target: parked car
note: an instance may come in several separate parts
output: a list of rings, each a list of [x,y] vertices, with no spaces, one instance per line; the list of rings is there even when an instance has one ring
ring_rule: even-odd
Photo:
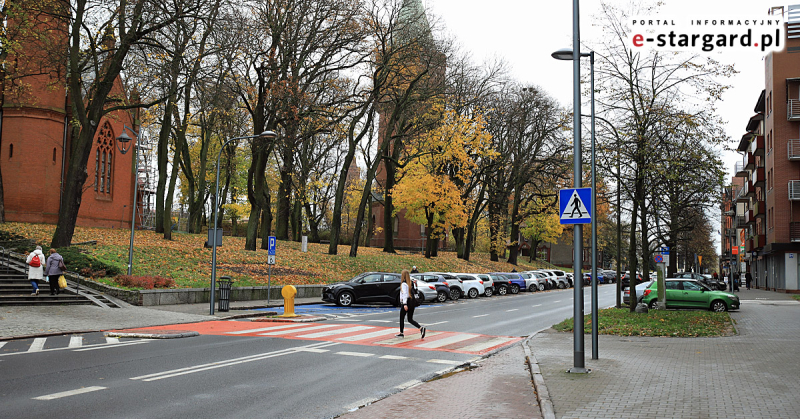
[[[591,285],[591,274],[592,273],[588,272],[583,274],[584,282],[585,285]],[[598,284],[603,284],[605,280],[604,274],[600,271],[598,269]]]
[[[570,288],[570,283],[567,279],[565,272],[558,270],[550,269],[546,269],[541,271],[551,274],[555,281],[554,285],[560,289]]]
[[[447,283],[450,289],[450,298],[455,301],[459,299],[465,295],[465,291],[462,280],[452,274],[439,272],[426,272],[426,274],[433,274],[440,275],[443,281]]]
[[[603,275],[605,279],[608,283],[615,283],[617,278],[616,277],[616,271],[612,270],[602,270]]]
[[[400,283],[400,274],[381,272],[368,272],[359,275],[346,282],[342,282],[329,285],[323,288],[322,293],[322,300],[328,302],[332,302],[340,306],[348,307],[355,303],[374,303],[378,302],[399,305]]]
[[[494,294],[495,290],[494,283],[490,275],[486,274],[478,274],[477,276],[483,281],[484,289],[484,296],[490,297]]]
[[[438,294],[435,286],[421,280],[412,279],[418,294],[418,298],[420,302],[428,302],[437,301]]]
[[[690,272],[680,272],[682,273],[677,273],[672,277],[679,278],[694,279],[702,282],[707,285],[711,288],[717,290],[726,290],[726,287],[724,281],[714,280],[713,277],[707,277],[701,274]]]
[[[451,298],[451,291],[450,287],[444,280],[444,278],[437,274],[411,274],[411,277],[429,284],[434,286],[437,292],[437,301],[442,303]],[[458,297],[461,295],[457,293]]]
[[[621,284],[623,288],[625,287],[629,287],[630,285],[630,272],[625,272],[622,277]],[[643,280],[641,274],[637,273],[636,276],[637,274],[638,283],[641,283]]]
[[[530,292],[539,291],[543,291],[545,288],[545,284],[547,280],[547,275],[543,273],[537,272],[525,272],[521,274],[526,281],[525,288]]]
[[[503,275],[497,274],[488,274],[492,280],[495,288],[496,293],[499,295],[507,295],[510,289],[511,285],[511,281]]]
[[[740,309],[740,303],[739,297],[731,293],[713,290],[702,282],[692,279],[677,279],[669,278],[665,280],[665,290],[666,306],[671,309],[678,308],[702,308],[717,312],[721,312],[733,309]],[[657,281],[644,291],[642,302],[648,305],[648,307],[655,309],[658,297]]]
[[[493,273],[495,274],[504,277],[508,280],[509,285],[508,286],[508,290],[511,294],[515,294],[519,293],[522,288],[525,287],[525,280],[517,273]]]
[[[571,287],[575,286],[574,285],[574,274],[572,273],[566,273],[566,275],[567,279],[570,284]]]
[[[479,296],[484,294],[485,288],[481,279],[477,275],[473,274],[460,273],[456,273],[455,276],[462,280],[462,284],[465,290],[465,294],[471,299],[477,298]]]
[[[635,301],[639,302],[639,298],[643,297],[644,291],[655,281],[648,281],[643,283],[636,286],[635,289]],[[623,291],[623,303],[630,304],[630,288],[625,288]]]
[[[544,275],[546,279],[545,285],[545,289],[547,290],[552,289],[557,287],[556,278],[555,274],[554,274],[542,269],[531,271],[527,271],[530,273],[540,273]]]

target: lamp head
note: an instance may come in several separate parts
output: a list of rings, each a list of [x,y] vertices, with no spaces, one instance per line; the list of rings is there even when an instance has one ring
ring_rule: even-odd
[[[117,147],[122,154],[126,154],[130,147],[129,143],[131,142],[132,138],[126,134],[123,129],[123,131],[116,139],[117,143],[118,141]]]
[[[556,51],[551,54],[552,57],[558,60],[563,60],[572,61],[573,59],[573,50],[570,48],[563,48]]]
[[[270,130],[266,130],[257,136],[257,138],[272,139],[273,139],[277,138],[277,134],[274,132]]]

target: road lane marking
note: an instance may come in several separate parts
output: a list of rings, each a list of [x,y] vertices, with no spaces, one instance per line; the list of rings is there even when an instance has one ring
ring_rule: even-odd
[[[27,352],[38,352],[42,351],[46,341],[46,338],[35,338],[28,350]]]
[[[537,304],[535,305],[530,306],[535,308],[536,307],[542,306],[541,305],[543,304]]]
[[[431,323],[430,323],[424,326],[427,327],[441,324],[448,323],[448,321],[439,321],[441,322]]]
[[[355,332],[366,330],[373,330],[374,328],[370,326],[355,326],[351,327],[329,331],[326,331],[308,334],[300,335],[295,337],[302,338],[316,338],[330,336]]]
[[[121,347],[141,344],[150,342],[147,340],[140,340],[136,341],[121,343],[111,343],[99,344],[91,346],[82,347],[81,349],[72,349],[76,352],[81,351],[88,351],[101,349],[116,348]],[[73,348],[65,348],[67,349],[71,349]]]
[[[517,309],[508,309],[510,310],[506,310],[506,312],[511,312],[519,310]]]
[[[326,349],[310,348],[300,348],[296,350],[302,352],[319,353],[329,352],[330,351]]]
[[[384,355],[379,357],[379,358],[384,359],[401,360],[408,359],[408,357],[395,355]]]
[[[316,330],[334,327],[338,327],[340,325],[333,324],[324,325],[314,326],[299,328],[294,328],[286,330],[278,331],[273,332],[259,333],[260,336],[276,336],[294,333],[304,333],[307,331]]]
[[[226,332],[226,334],[236,335],[240,334],[244,334],[262,332],[275,330],[298,327],[302,325],[296,324],[291,324],[287,325],[276,325],[268,327],[254,329],[242,330],[240,331]]]
[[[0,342],[0,348],[1,348],[8,342]]]
[[[343,352],[339,352],[335,353],[338,355],[342,355],[360,357],[370,357],[375,355],[371,353],[355,352],[350,352],[344,351]]]
[[[466,346],[458,349],[459,351],[472,352],[479,352],[496,346],[505,344],[516,339],[514,338],[509,338],[497,337],[499,338],[494,338],[487,341]]]
[[[75,348],[82,347],[83,343],[83,337],[81,336],[71,336],[68,348]]]
[[[97,391],[106,389],[106,387],[96,386],[91,386],[78,389],[45,395],[37,397],[31,399],[38,400],[51,400],[76,395]]]
[[[560,300],[556,300],[558,301],[554,301],[554,303],[558,303],[562,301]]]
[[[373,320],[368,320],[372,322],[388,323],[392,323],[395,321],[389,320],[381,320],[371,319]]]
[[[339,341],[352,342],[367,339],[379,337],[386,335],[396,334],[397,330],[395,329],[386,329],[352,336],[344,337],[340,337],[335,339]]]
[[[459,335],[451,336],[447,337],[430,342],[414,345],[415,348],[424,348],[431,349],[438,348],[480,336],[481,335],[469,334],[457,334]]]
[[[114,337],[106,337],[106,343],[109,344],[119,344],[120,342],[118,338]]]
[[[464,361],[443,360],[439,359],[430,359],[426,361],[429,363],[445,364],[450,365],[460,365],[464,363]]]
[[[473,316],[471,317],[476,318],[488,316],[491,314],[482,314],[484,315],[479,315]]]

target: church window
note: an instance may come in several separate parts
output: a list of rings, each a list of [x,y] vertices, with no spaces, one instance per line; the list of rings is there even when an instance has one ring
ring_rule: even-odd
[[[113,130],[109,122],[106,121],[98,132],[97,141],[97,148],[95,158],[95,183],[94,187],[98,197],[111,198],[112,186],[113,161],[114,137]]]

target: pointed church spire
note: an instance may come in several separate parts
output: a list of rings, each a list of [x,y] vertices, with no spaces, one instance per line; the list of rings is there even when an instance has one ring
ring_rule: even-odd
[[[396,26],[397,30],[396,39],[403,43],[416,39],[420,39],[431,40],[431,28],[426,16],[424,7],[421,0],[403,0],[403,3],[399,11]]]

